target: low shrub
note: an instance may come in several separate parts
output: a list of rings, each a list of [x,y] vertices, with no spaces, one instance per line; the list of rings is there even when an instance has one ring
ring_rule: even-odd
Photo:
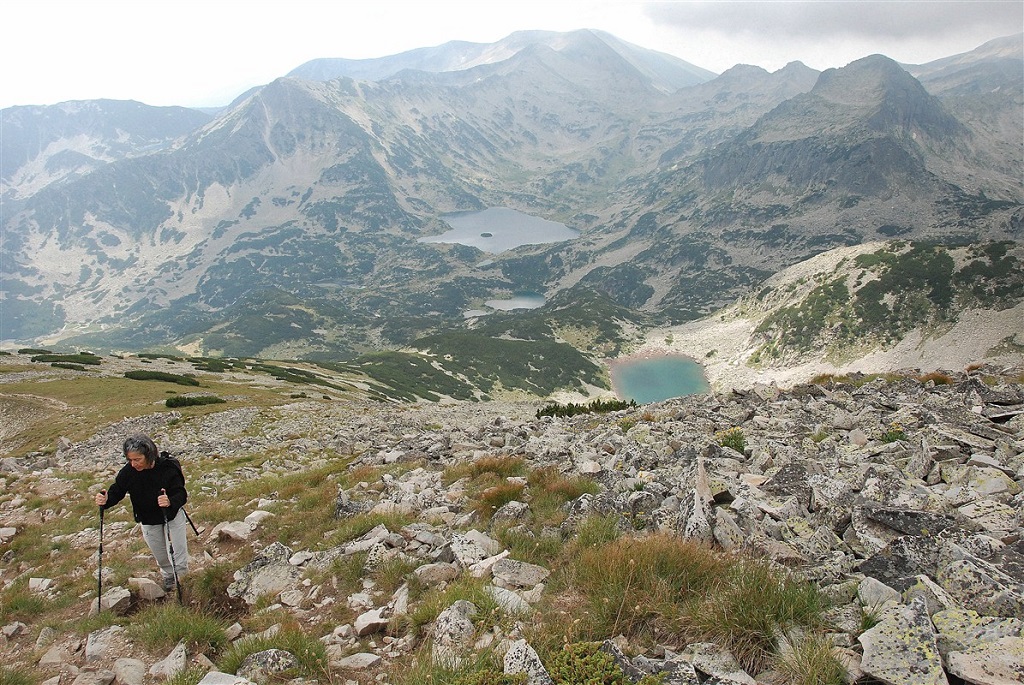
[[[737,427],[733,427],[716,433],[715,437],[719,444],[724,447],[728,447],[742,454],[745,448],[745,437],[741,428]]]
[[[185,361],[182,357],[179,356],[161,353],[137,353],[137,358],[144,360],[153,360],[164,359],[168,361]]]
[[[881,436],[882,442],[887,443],[895,442],[907,439],[907,435],[901,423],[897,421],[892,421],[888,428]]]
[[[164,372],[141,370],[133,370],[124,373],[124,377],[135,380],[153,380],[173,383],[181,385],[192,386],[200,386],[199,380],[191,376],[186,376]]]
[[[953,378],[944,373],[936,371],[921,375],[917,377],[922,384],[930,382],[934,383],[936,385],[949,385],[954,383]]]
[[[188,360],[196,370],[215,373],[222,373],[234,367],[234,362],[211,358],[192,358]]]
[[[41,354],[31,357],[31,361],[36,362],[52,363],[57,362],[77,364],[96,365],[101,365],[101,360],[98,356],[87,353],[80,353],[78,354]]]
[[[598,684],[603,685],[632,685],[632,681],[625,674],[612,655],[600,650],[601,643],[595,642],[565,644],[562,649],[551,654],[544,665],[556,685]],[[661,680],[653,676],[646,676],[640,680],[638,685],[656,685]]]
[[[565,404],[553,403],[547,405],[536,412],[536,419],[544,416],[561,417],[570,417],[583,414],[596,413],[605,413],[627,409],[634,408],[638,405],[634,400],[625,401],[621,400],[610,400],[596,399],[587,404],[569,403]]]
[[[86,371],[87,369],[83,365],[79,364],[63,362],[52,362],[51,366],[55,368],[59,368],[63,369],[79,371]]]
[[[225,403],[227,400],[214,396],[185,396],[179,395],[165,399],[165,406],[169,408],[176,408],[190,406],[200,406],[214,404]]]

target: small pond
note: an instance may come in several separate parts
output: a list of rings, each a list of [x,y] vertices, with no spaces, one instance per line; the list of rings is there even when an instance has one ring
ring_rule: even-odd
[[[704,375],[702,366],[688,357],[680,355],[660,355],[652,357],[634,357],[615,360],[610,363],[610,371],[613,389],[619,398],[625,400],[633,400],[640,404],[654,402],[681,396],[705,393],[710,390],[710,386]]]

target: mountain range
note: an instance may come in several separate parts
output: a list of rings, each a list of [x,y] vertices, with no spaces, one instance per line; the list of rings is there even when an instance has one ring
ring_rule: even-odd
[[[774,273],[831,249],[888,239],[956,245],[1021,239],[1024,216],[1024,37],[1016,34],[925,65],[903,65],[878,54],[821,73],[795,62],[773,73],[741,64],[719,75],[597,31],[520,32],[494,44],[451,43],[374,60],[316,60],[245,94],[217,114],[104,100],[4,109],[0,190],[3,200],[0,340],[8,344],[61,345],[120,351],[173,350],[200,355],[350,360],[385,349],[466,355],[466,339],[527,341],[568,347],[588,359],[616,352],[627,329],[678,324],[704,316],[750,292]],[[573,240],[525,245],[495,254],[457,243],[424,242],[449,230],[445,215],[500,206],[564,224],[579,233]],[[485,302],[525,292],[544,295],[546,306],[526,313],[487,309]]]

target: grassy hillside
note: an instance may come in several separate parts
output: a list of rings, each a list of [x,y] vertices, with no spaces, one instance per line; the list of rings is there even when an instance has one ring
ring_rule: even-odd
[[[767,286],[757,294],[756,302],[775,306],[754,330],[759,346],[753,360],[768,362],[795,358],[817,350],[835,353],[850,347],[894,345],[916,327],[934,331],[955,322],[961,311],[972,309],[1006,310],[1024,301],[1024,247],[1007,242],[952,246],[896,241],[876,251],[858,255],[853,260],[840,262],[829,272],[819,272],[809,278],[788,282],[777,288]]]

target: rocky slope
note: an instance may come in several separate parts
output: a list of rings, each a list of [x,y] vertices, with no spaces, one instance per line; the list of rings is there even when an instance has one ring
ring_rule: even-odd
[[[499,540],[508,528],[571,541],[588,515],[613,517],[626,535],[666,534],[700,541],[725,553],[748,552],[817,585],[833,602],[824,632],[845,665],[848,681],[893,683],[1018,683],[1024,668],[1024,544],[1021,540],[1024,475],[1024,370],[984,367],[965,372],[796,386],[788,390],[766,386],[672,400],[612,414],[537,419],[538,403],[369,405],[356,401],[302,401],[276,408],[240,407],[183,421],[177,413],[154,414],[98,428],[90,439],[60,443],[55,451],[4,461],[0,571],[5,591],[27,582],[41,597],[53,597],[70,578],[46,578],[46,563],[18,559],[27,535],[48,535],[41,519],[115,472],[119,443],[126,434],[145,430],[182,458],[205,532],[194,546],[237,569],[227,593],[257,613],[270,611],[320,632],[337,683],[396,682],[390,667],[417,653],[422,660],[462,659],[487,645],[503,656],[506,672],[525,672],[530,685],[552,682],[525,636],[558,593],[549,567],[516,559]],[[143,683],[194,666],[212,668],[204,656],[182,644],[171,652],[149,653],[123,637],[129,616],[85,635],[42,626],[27,617],[3,626],[4,662],[36,665],[48,683]],[[251,490],[237,520],[206,520],[203,514],[235,488],[317,469],[338,458],[351,460],[345,471],[365,476],[353,484],[339,477],[336,497],[327,503],[338,527],[365,512],[408,516],[407,523],[301,547],[272,538],[273,523],[301,504],[302,492]],[[539,511],[539,483],[520,478],[521,497],[482,517],[466,479],[444,479],[457,466],[509,458],[565,476],[585,476],[598,484],[596,491],[570,500],[560,526],[534,532],[530,524]],[[745,672],[721,644],[669,642],[638,655],[639,645],[622,639],[604,644],[633,683],[646,673],[663,673],[664,683],[782,683],[777,671]],[[408,587],[447,585],[469,577],[481,578],[506,620],[501,622],[464,601],[448,606],[423,633],[395,631],[402,617],[418,610]],[[364,559],[361,591],[343,594],[318,570],[350,558]],[[104,603],[136,609],[161,594],[142,580],[105,592]],[[238,676],[209,674],[203,683],[264,681],[284,656],[269,653],[270,661],[247,663]],[[412,569],[399,589],[383,591],[374,570],[398,559]],[[349,606],[351,621],[323,627],[317,620],[334,605]],[[88,526],[70,537],[72,546],[95,549],[98,530]],[[134,536],[124,523],[106,534],[115,550]],[[95,594],[85,593],[74,606],[84,613]]]

